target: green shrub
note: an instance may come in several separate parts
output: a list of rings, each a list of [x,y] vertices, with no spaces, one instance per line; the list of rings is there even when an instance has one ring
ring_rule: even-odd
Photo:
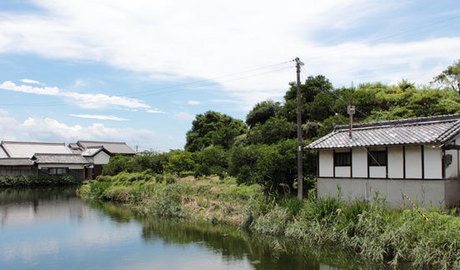
[[[22,187],[45,186],[56,186],[73,185],[80,184],[80,181],[73,176],[74,175],[67,174],[63,175],[49,175],[27,176],[22,175],[18,176],[0,176],[0,187]]]

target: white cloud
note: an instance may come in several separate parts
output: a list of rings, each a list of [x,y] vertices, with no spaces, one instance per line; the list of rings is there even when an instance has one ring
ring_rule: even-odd
[[[84,108],[94,109],[107,107],[108,106],[113,106],[131,109],[142,109],[148,112],[159,111],[140,100],[132,98],[120,96],[112,96],[104,94],[94,93],[81,93],[61,90],[57,87],[41,87],[26,85],[18,85],[10,81],[5,81],[0,84],[0,89],[31,94],[61,97],[67,99],[78,106]]]
[[[402,4],[398,1],[374,1],[368,0],[326,1],[300,0],[274,1],[259,0],[247,1],[240,0],[224,1],[203,0],[198,3],[186,0],[164,1],[140,0],[135,3],[122,0],[67,1],[35,0],[34,4],[47,11],[39,15],[3,13],[0,19],[0,52],[28,52],[51,58],[88,60],[108,63],[116,67],[147,74],[154,78],[172,79],[176,77],[214,79],[229,93],[240,100],[240,107],[268,98],[280,97],[287,87],[287,82],[295,80],[294,68],[252,76],[239,76],[221,77],[222,74],[239,72],[244,69],[289,60],[299,55],[306,64],[305,68],[308,74],[326,73],[336,84],[348,84],[353,80],[373,80],[392,81],[395,76],[409,77],[419,82],[428,82],[440,66],[445,66],[458,57],[460,38],[456,37],[421,40],[416,42],[394,43],[387,39],[387,43],[374,44],[364,41],[327,46],[315,42],[314,35],[324,29],[346,29],[356,27],[363,18],[377,15],[382,11]],[[261,71],[277,70],[282,65]],[[429,60],[431,65],[419,65]],[[248,75],[256,75],[257,71]],[[361,72],[368,70],[368,74]]]
[[[22,121],[15,118],[4,111],[0,111],[0,140],[21,140],[40,141],[63,142],[73,142],[77,140],[102,140],[125,141],[132,146],[139,145],[141,150],[146,149],[166,150],[166,147],[181,147],[182,145],[173,144],[173,140],[166,142],[159,141],[163,138],[155,132],[145,129],[140,129],[124,127],[120,128],[107,126],[99,123],[95,123],[88,125],[70,125],[48,117],[43,118],[35,117],[29,117]]]
[[[174,114],[174,118],[178,119],[179,120],[186,121],[190,121],[194,120],[195,116],[195,115],[185,112],[178,112]]]
[[[86,119],[106,120],[117,121],[127,121],[128,119],[115,116],[111,115],[101,115],[83,114],[69,114],[69,116]]]
[[[187,103],[189,105],[196,106],[194,105],[199,105],[202,103],[200,101],[194,100],[188,100]]]
[[[20,81],[27,84],[35,84],[40,85],[41,83],[39,81],[25,78],[23,79],[20,80]]]

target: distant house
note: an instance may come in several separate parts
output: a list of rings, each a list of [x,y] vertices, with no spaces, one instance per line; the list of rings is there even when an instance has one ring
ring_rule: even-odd
[[[129,147],[126,143],[120,142],[107,142],[81,141],[67,145],[64,143],[22,142],[12,141],[2,141],[0,144],[0,176],[5,175],[11,176],[20,175],[44,175],[71,174],[80,179],[93,179],[102,172],[102,165],[107,164],[111,156],[118,154],[129,155],[134,155],[135,151]]]
[[[94,148],[104,148],[108,154],[112,156],[117,155],[125,155],[132,156],[136,154],[136,151],[135,151],[124,142],[116,142],[96,141],[77,141],[76,145],[83,151],[87,149]]]
[[[370,200],[376,196],[384,197],[391,206],[397,207],[409,204],[407,197],[425,206],[450,206],[460,202],[459,160],[460,138],[460,115],[455,115],[441,116],[409,119],[354,125],[350,137],[348,126],[337,126],[334,131],[310,144],[307,149],[318,151],[318,177],[317,188],[319,197],[333,196],[348,200]]]

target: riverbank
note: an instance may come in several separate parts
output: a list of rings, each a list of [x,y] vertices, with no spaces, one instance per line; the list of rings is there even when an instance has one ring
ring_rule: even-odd
[[[230,178],[221,181],[216,178],[206,178],[198,180],[191,178],[176,178],[172,176],[155,176],[144,173],[122,173],[113,177],[101,177],[82,186],[79,190],[79,195],[83,198],[94,201],[107,201],[121,203],[143,216],[156,216],[175,217],[187,220],[204,221],[214,224],[227,224],[247,229],[256,234],[282,236],[286,237],[299,245],[340,247],[348,251],[352,251],[371,261],[397,266],[404,262],[410,262],[415,268],[432,267],[447,269],[460,269],[460,218],[435,210],[422,210],[428,219],[423,218],[416,210],[410,209],[399,211],[386,209],[382,201],[377,201],[370,204],[360,203],[347,204],[335,199],[298,201],[294,199],[270,200],[263,196],[261,187],[257,185],[237,185],[235,180]]]

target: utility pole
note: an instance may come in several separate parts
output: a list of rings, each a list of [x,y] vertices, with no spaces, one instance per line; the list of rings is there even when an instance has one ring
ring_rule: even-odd
[[[303,158],[302,157],[303,152],[302,127],[301,129],[302,121],[301,112],[302,104],[301,100],[300,77],[301,68],[304,64],[297,56],[294,61],[296,62],[297,84],[296,98],[297,100],[297,137],[298,141],[297,158],[297,164],[298,172],[297,176],[298,186],[298,199],[303,199],[303,169],[302,162]]]

